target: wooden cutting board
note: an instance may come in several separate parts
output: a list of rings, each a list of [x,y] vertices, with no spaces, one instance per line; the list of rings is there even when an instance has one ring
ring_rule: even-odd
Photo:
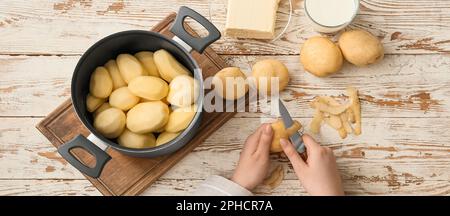
[[[108,153],[112,158],[106,165],[100,177],[96,179],[91,177],[85,176],[103,195],[137,195],[142,192],[184,157],[200,144],[223,124],[235,115],[235,112],[208,113],[204,112],[203,119],[198,134],[193,138],[191,142],[173,154],[150,159],[144,158],[135,158],[124,155],[110,148],[108,149]],[[70,98],[51,113],[36,126],[39,131],[56,147],[70,140],[80,133],[87,136],[89,133],[79,120],[74,110]],[[211,76],[226,66],[225,62],[211,48],[207,48],[202,55],[193,51],[193,56],[203,71],[204,78]],[[153,28],[152,31],[159,32],[170,37],[174,36],[169,30],[170,25],[174,20],[177,14],[173,13],[168,16]],[[75,151],[74,155],[86,164],[93,164],[93,158],[84,151]],[[186,23],[184,28],[194,35],[197,34]]]

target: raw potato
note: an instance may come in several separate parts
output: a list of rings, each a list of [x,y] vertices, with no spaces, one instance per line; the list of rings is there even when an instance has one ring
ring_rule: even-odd
[[[121,87],[121,88],[114,90],[111,95],[109,99],[109,102],[112,107],[115,107],[120,109],[124,111],[127,111],[132,108],[137,104],[139,103],[140,98],[135,95],[130,91],[128,87]]]
[[[334,73],[338,71],[342,68],[343,62],[343,57],[341,51],[338,46],[329,39],[325,37],[317,36],[308,39],[302,46],[300,56],[300,60],[306,71],[316,76],[320,77],[324,77]]]
[[[133,132],[127,129],[126,128],[120,136],[119,136],[117,140],[119,144],[120,145],[125,147],[137,149],[148,148],[154,147],[156,145],[156,141],[155,137],[152,133],[142,134],[133,133]]]
[[[167,96],[169,90],[169,86],[168,85],[165,81],[160,78],[151,76],[141,76],[134,79],[129,83],[128,87],[131,92],[135,95],[139,97],[154,101],[155,100],[160,100]]]
[[[126,84],[121,75],[119,69],[115,60],[109,60],[105,65],[105,67],[108,71],[111,77],[113,84],[113,90],[126,86]]]
[[[218,94],[221,97],[228,100],[235,100],[240,98],[244,96],[248,91],[248,86],[245,75],[239,68],[235,67],[227,67],[216,73],[212,81],[213,86],[214,84],[214,89]]]
[[[364,66],[380,61],[384,56],[384,49],[379,39],[370,33],[366,31],[362,30],[351,30],[343,33],[342,34],[339,39],[339,46],[346,60],[353,64],[357,66]]]
[[[99,114],[105,110],[111,108],[111,105],[107,102],[103,103],[100,107],[97,108],[93,114],[94,119],[98,114]]]
[[[116,59],[119,70],[121,75],[123,79],[127,84],[132,80],[137,77],[141,76],[148,75],[137,58],[136,59],[133,55],[127,54],[120,54]]]
[[[89,90],[90,88],[90,94],[98,98],[108,98],[111,93],[113,89],[113,83],[110,75],[106,68],[102,67],[97,67],[93,73],[91,74],[90,81]]]
[[[156,51],[153,56],[156,65],[159,73],[161,77],[165,80],[170,83],[174,78],[180,75],[189,75],[191,74],[187,68],[185,67],[174,58],[170,53],[163,49]]]
[[[174,111],[170,113],[168,122],[167,123],[164,128],[166,132],[173,132],[171,133],[179,132],[187,128],[191,122],[195,115],[197,111],[197,107],[195,104],[189,107],[183,107],[175,109]]]
[[[143,52],[136,53],[135,56],[140,62],[146,71],[148,75],[158,77],[160,76],[153,57],[153,52],[145,51],[141,51]]]
[[[126,124],[128,129],[135,133],[148,133],[153,132],[159,129],[166,124],[169,118],[169,109],[167,105],[160,101],[154,101],[150,102],[139,103],[130,110],[128,111],[127,116]]]
[[[86,98],[86,105],[87,109],[89,112],[93,112],[99,108],[102,104],[103,102],[104,104],[105,99],[101,98],[99,98],[95,97],[90,94],[88,94]]]
[[[293,134],[297,132],[302,128],[301,124],[298,121],[294,120],[294,124],[290,127],[286,129],[282,120],[277,120],[277,121],[271,124],[274,134],[273,132],[273,137],[270,149],[270,152],[274,153],[283,151],[281,146],[280,144],[280,140],[281,138],[288,139]]]
[[[278,78],[279,83],[278,84],[278,91],[284,90],[287,85],[289,81],[289,74],[288,70],[285,65],[281,62],[277,60],[273,59],[267,59],[259,61],[253,65],[252,70],[252,75],[254,78],[255,84],[260,93],[267,93],[268,95],[272,94],[272,85],[271,78]]]
[[[113,139],[114,138],[118,137],[123,131],[125,127],[126,122],[126,118],[125,114],[122,110],[115,108],[109,108],[100,113],[94,120],[94,128],[100,133],[107,138]]]
[[[141,98],[140,101],[140,103],[146,102],[150,102],[155,100],[150,100],[143,98]],[[168,105],[170,105],[170,103],[168,102],[166,97],[164,97],[164,98],[160,100],[162,102]]]
[[[169,92],[167,96],[167,100],[169,103],[178,107],[184,107],[189,106],[196,101],[200,91],[198,83],[195,79],[187,75],[181,75],[173,79],[169,86]]]
[[[159,136],[157,138],[156,142],[156,146],[159,146],[169,142],[176,138],[180,133],[162,132],[164,133],[159,134]]]

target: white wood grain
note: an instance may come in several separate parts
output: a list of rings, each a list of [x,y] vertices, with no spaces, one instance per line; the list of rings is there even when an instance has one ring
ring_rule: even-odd
[[[136,1],[127,0],[123,1],[90,1],[57,0],[47,1],[32,0],[34,1],[0,1],[0,31],[3,35],[0,39],[1,54],[61,54],[68,55],[81,54],[91,45],[103,37],[116,32],[135,29],[148,30],[169,13],[177,11],[180,6],[187,5],[209,18],[219,29],[223,30],[226,17],[226,0],[205,0],[183,1],[170,0]],[[370,31],[382,39],[388,53],[404,54],[443,53],[450,53],[450,2],[443,0],[418,0],[412,1],[366,0],[361,2],[361,10],[355,21],[349,28],[362,28]],[[292,22],[286,34],[279,40],[275,42],[256,40],[241,40],[225,37],[211,46],[221,54],[298,54],[300,46],[306,38],[317,34],[311,28],[304,14],[302,0],[294,0],[294,13]],[[288,1],[282,0],[280,6],[277,23],[277,32],[281,31],[286,24],[288,15]]]
[[[102,195],[86,180],[0,180],[0,195],[19,196],[34,196],[38,195],[57,196],[97,196]],[[398,190],[392,189],[386,190],[385,182],[348,182],[344,183],[344,189],[348,195],[448,195],[450,192],[450,187],[447,181],[430,181],[419,185],[410,184]],[[162,180],[158,181],[142,194],[144,196],[168,196],[193,195],[193,192],[202,180]],[[270,190],[264,187],[257,187],[255,191],[255,195],[277,195],[281,196],[304,195],[308,195],[297,180],[284,180],[276,190]],[[371,184],[372,191],[367,191],[365,185]]]
[[[251,71],[251,66],[258,60],[269,58],[278,59],[286,64],[289,69],[291,80],[286,90],[281,94],[293,116],[300,117],[311,117],[314,111],[309,107],[309,103],[316,95],[342,95],[347,86],[353,86],[360,90],[363,107],[363,117],[450,117],[450,77],[447,72],[450,67],[450,58],[439,55],[389,55],[381,63],[365,68],[360,68],[346,64],[340,73],[324,78],[317,78],[304,71],[297,56],[224,56],[229,65],[238,66],[248,73]],[[0,59],[0,109],[0,116],[45,116],[70,96],[70,82],[73,71],[79,56],[6,56],[2,55]],[[260,114],[247,113],[242,116],[256,117]]]
[[[337,156],[339,168],[348,190],[356,193],[381,194],[384,185],[384,193],[408,193],[413,185],[425,185],[433,193],[449,187],[450,171],[449,145],[450,135],[445,126],[450,125],[450,119],[404,118],[381,118],[363,120],[363,135],[359,137],[352,137],[341,141],[336,132],[331,129],[324,127],[321,135],[316,137],[322,144],[331,147]],[[60,157],[55,150],[32,126],[40,119],[16,118],[2,118],[0,125],[0,165],[0,179],[6,180],[19,179],[25,180],[42,179],[67,179],[80,180],[84,177]],[[158,188],[166,181],[182,181],[186,184],[191,181],[204,179],[211,175],[222,175],[228,177],[232,174],[245,138],[259,125],[261,120],[257,118],[247,118],[235,117],[227,123],[196,149],[161,178],[153,189],[154,193],[158,194],[160,189],[166,194],[167,188]],[[283,163],[287,168],[285,180],[293,180],[297,179],[287,160],[275,154],[272,158],[275,163]],[[296,191],[285,190],[283,193],[294,195]],[[310,119],[300,118],[300,122],[307,124]],[[268,187],[259,192],[268,194]],[[431,187],[439,182],[435,191]],[[290,183],[299,183],[294,180]]]
[[[342,72],[329,77],[320,79],[305,73],[298,60],[299,47],[305,39],[316,34],[307,23],[302,8],[302,0],[294,0],[294,18],[286,34],[276,42],[257,40],[241,40],[225,37],[211,46],[220,54],[229,54],[225,58],[229,65],[242,67],[248,73],[252,64],[260,59],[275,58],[284,62],[290,70],[291,82],[282,97],[293,116],[307,127],[313,112],[307,103],[316,95],[341,95],[346,86],[351,85],[360,90],[363,112],[363,136],[341,140],[333,129],[324,127],[317,140],[335,151],[347,194],[359,195],[450,195],[450,133],[447,128],[450,123],[450,79],[448,72],[450,65],[450,0],[361,0],[361,10],[355,21],[349,28],[361,28],[372,32],[382,40],[387,54],[386,59],[380,63],[366,68],[359,68],[346,64]],[[120,31],[135,29],[147,30],[171,12],[176,12],[181,5],[187,5],[208,17],[218,28],[223,29],[225,22],[226,0],[204,0],[182,1],[175,0],[125,1],[58,0],[46,1],[33,0],[29,1],[0,1],[0,8],[0,166],[0,195],[101,195],[98,191],[76,170],[61,158],[53,147],[34,127],[42,118],[70,96],[70,81],[73,69],[81,54],[91,45],[104,36]],[[147,190],[143,195],[189,195],[202,180],[213,174],[230,176],[234,168],[245,138],[262,122],[269,120],[268,115],[257,113],[239,113]],[[282,163],[287,167],[285,179],[274,192],[264,187],[257,187],[257,195],[306,195],[285,158],[274,154],[271,159],[276,163]],[[288,3],[283,0],[278,14],[277,32],[283,28],[287,20]],[[435,54],[431,55],[401,55],[397,54]]]

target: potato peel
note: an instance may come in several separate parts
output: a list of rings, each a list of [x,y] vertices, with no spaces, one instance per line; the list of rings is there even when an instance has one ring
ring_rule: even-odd
[[[324,117],[322,112],[318,110],[317,109],[314,115],[313,119],[310,125],[310,129],[312,133],[316,134],[319,133],[322,121],[323,121]]]
[[[312,102],[311,106],[314,108],[319,110],[325,113],[328,113],[334,115],[338,115],[344,112],[348,109],[349,105],[349,104],[335,106],[328,103],[326,102],[329,100],[321,97],[318,97],[317,99]]]
[[[275,167],[269,176],[265,179],[264,178],[263,185],[267,186],[272,190],[279,186],[284,178],[284,169],[282,165],[280,163],[279,165]]]
[[[356,135],[361,135],[361,107],[358,95],[358,91],[352,87],[347,87],[347,95],[349,99],[349,102],[342,104],[332,97],[328,96],[321,96],[317,97],[312,101],[311,105],[316,111],[310,124],[310,128],[311,132],[316,134],[319,133],[322,121],[334,129],[338,131],[339,135],[342,139],[346,139],[347,135],[352,133]],[[355,124],[354,128],[351,124]]]
[[[361,133],[361,108],[359,99],[358,95],[358,91],[356,89],[352,87],[348,87],[347,89],[347,93],[350,99],[352,112],[353,112],[355,120],[355,124],[354,133],[356,135],[360,135]]]
[[[330,115],[330,117],[324,119],[327,124],[333,128],[337,130],[339,130],[342,126],[341,120],[338,116],[334,115]]]

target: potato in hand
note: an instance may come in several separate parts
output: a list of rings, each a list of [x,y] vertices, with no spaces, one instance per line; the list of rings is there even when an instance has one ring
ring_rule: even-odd
[[[273,131],[273,137],[270,149],[270,152],[274,153],[278,152],[282,152],[283,150],[281,146],[280,141],[281,138],[288,139],[292,135],[302,128],[302,126],[298,121],[294,120],[294,124],[290,127],[286,128],[282,120],[281,121],[280,119],[275,122],[271,124]]]

